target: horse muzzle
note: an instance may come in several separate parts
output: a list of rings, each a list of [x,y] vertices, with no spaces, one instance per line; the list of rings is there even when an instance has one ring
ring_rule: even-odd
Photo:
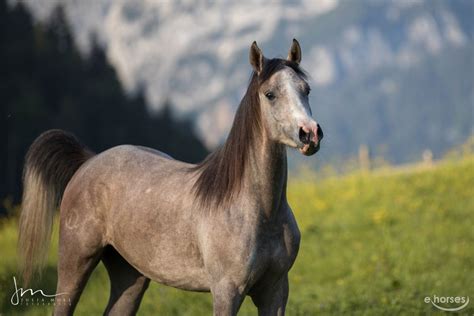
[[[302,145],[299,149],[300,152],[306,156],[310,156],[316,153],[320,148],[320,143],[324,135],[322,129],[319,124],[315,123],[314,124],[306,125],[301,126],[299,130],[299,139]]]

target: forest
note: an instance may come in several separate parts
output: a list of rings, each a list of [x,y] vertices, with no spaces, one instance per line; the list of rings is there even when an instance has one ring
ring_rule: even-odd
[[[146,99],[141,91],[128,95],[121,84],[113,67],[108,61],[103,49],[96,39],[87,55],[80,52],[75,43],[63,9],[58,6],[46,23],[37,23],[21,2],[13,6],[8,5],[7,0],[0,0],[0,173],[0,214],[6,214],[5,204],[18,203],[21,195],[21,182],[24,156],[29,146],[40,133],[49,129],[58,128],[72,132],[95,153],[120,144],[134,144],[151,147],[168,153],[175,158],[189,162],[197,162],[206,156],[207,150],[194,132],[191,122],[187,120],[176,120],[173,116],[170,103],[164,104],[162,112],[152,113],[148,110]]]

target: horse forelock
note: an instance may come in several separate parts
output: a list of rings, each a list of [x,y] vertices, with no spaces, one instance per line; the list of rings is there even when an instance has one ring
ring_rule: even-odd
[[[306,78],[306,74],[296,63],[282,59],[272,59],[266,61],[265,65],[260,75],[252,72],[249,85],[236,113],[233,124],[226,142],[218,149],[212,153],[202,162],[191,169],[193,171],[198,171],[198,177],[194,185],[194,190],[197,198],[202,206],[209,208],[217,208],[231,202],[235,196],[239,194],[242,186],[245,171],[248,167],[250,155],[257,141],[263,134],[263,130],[260,103],[258,93],[260,85],[266,81],[275,73],[285,67],[290,67],[299,75],[303,78]]]

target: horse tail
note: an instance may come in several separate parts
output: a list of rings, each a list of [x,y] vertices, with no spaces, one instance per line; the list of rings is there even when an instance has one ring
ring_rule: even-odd
[[[46,260],[50,242],[53,223],[54,212],[60,204],[66,186],[80,166],[94,155],[89,151],[71,134],[61,130],[49,130],[39,136],[30,147],[26,155],[23,173],[23,192],[21,212],[19,223],[18,249],[20,262],[20,267],[25,285],[29,283],[35,272],[40,274]]]

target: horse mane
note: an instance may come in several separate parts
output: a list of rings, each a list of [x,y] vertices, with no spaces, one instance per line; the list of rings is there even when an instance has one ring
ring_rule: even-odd
[[[241,188],[245,170],[249,162],[250,153],[256,141],[262,134],[262,119],[258,92],[260,85],[270,78],[273,74],[285,67],[290,67],[298,74],[306,79],[306,73],[294,62],[283,59],[272,59],[266,61],[263,69],[259,76],[255,71],[251,74],[249,85],[245,94],[241,101],[235,116],[232,127],[226,141],[222,146],[212,153],[199,164],[191,168],[192,171],[200,171],[198,178],[195,183],[193,188],[198,199],[201,204],[206,207],[217,206],[230,202],[239,193]]]

